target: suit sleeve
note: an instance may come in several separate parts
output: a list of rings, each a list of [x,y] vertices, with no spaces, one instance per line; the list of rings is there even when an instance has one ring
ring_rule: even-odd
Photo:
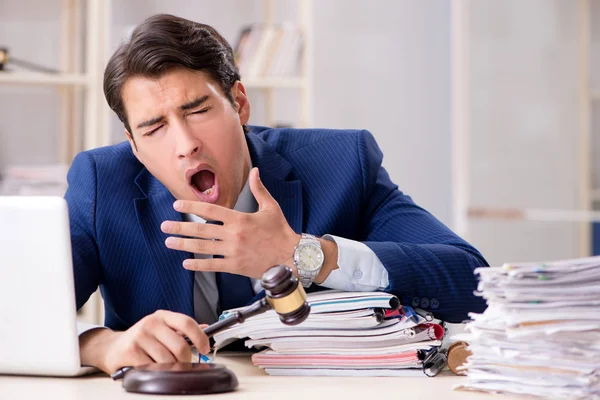
[[[358,151],[361,159],[363,188],[362,211],[363,241],[377,256],[388,272],[389,286],[384,290],[398,296],[405,305],[427,309],[437,317],[448,322],[460,322],[468,318],[468,312],[482,312],[486,306],[483,299],[474,295],[478,282],[473,272],[476,267],[488,266],[487,262],[477,250],[454,233],[431,214],[414,203],[410,197],[402,193],[392,181],[382,165],[383,155],[372,135],[364,130],[357,138]]]
[[[69,210],[72,249],[77,311],[81,308],[98,287],[101,281],[101,271],[98,250],[95,237],[96,203],[97,183],[96,174],[96,167],[92,156],[86,153],[81,153],[75,157],[67,176],[68,186],[65,196]]]

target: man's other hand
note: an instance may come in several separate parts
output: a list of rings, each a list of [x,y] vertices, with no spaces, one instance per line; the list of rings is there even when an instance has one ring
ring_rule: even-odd
[[[176,201],[174,207],[178,212],[194,214],[208,221],[221,221],[223,225],[188,222],[165,221],[160,228],[164,233],[190,237],[184,238],[169,236],[165,245],[169,248],[193,253],[224,256],[224,258],[190,259],[185,260],[183,266],[187,269],[195,271],[216,271],[233,273],[259,279],[266,270],[277,264],[293,266],[293,253],[300,240],[301,236],[295,233],[289,225],[279,205],[260,180],[258,168],[253,168],[249,177],[249,185],[260,209],[254,213],[243,213],[213,204],[196,201]]]
[[[190,362],[191,358],[191,348],[183,336],[187,336],[199,351],[204,355],[210,351],[209,341],[202,329],[206,325],[198,325],[195,320],[186,315],[163,310],[159,310],[152,314],[147,316],[126,331],[122,332],[112,331],[108,329],[96,329],[83,333],[79,340],[81,359],[82,365],[90,365],[98,368],[109,374],[116,372],[121,367],[129,366],[133,367],[151,363]]]

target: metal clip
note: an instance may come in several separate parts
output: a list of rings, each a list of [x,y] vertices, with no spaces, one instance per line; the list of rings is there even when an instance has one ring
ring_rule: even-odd
[[[429,377],[433,377],[440,373],[447,364],[447,355],[446,350],[441,350],[437,347],[428,351],[422,350],[418,353],[419,358],[423,360],[423,371],[425,375]]]

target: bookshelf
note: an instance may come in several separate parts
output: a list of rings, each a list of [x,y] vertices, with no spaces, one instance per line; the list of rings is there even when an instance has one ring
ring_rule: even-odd
[[[57,129],[58,152],[57,159],[59,163],[68,164],[79,151],[95,147],[106,136],[103,130],[102,117],[108,114],[108,107],[103,105],[101,80],[102,68],[107,55],[107,30],[111,2],[100,0],[75,0],[60,0],[60,15],[59,70],[63,72],[57,74],[34,72],[19,69],[0,71],[0,85],[34,85],[54,87],[59,95],[59,123]],[[85,61],[86,70],[83,66]],[[79,134],[83,131],[84,135]]]
[[[52,75],[42,73],[30,72],[8,72],[6,73],[0,73],[0,83],[5,84],[11,84],[38,85],[61,86],[80,86],[87,87],[89,84],[87,77],[82,74],[69,74],[67,73]]]
[[[275,99],[275,91],[279,89],[294,89],[299,91],[300,97],[300,104],[299,113],[294,125],[300,127],[310,127],[312,123],[312,116],[311,103],[313,78],[312,71],[312,0],[296,0],[297,9],[295,14],[297,19],[295,23],[302,37],[302,50],[299,69],[300,76],[279,76],[251,77],[245,78],[242,72],[242,83],[249,89],[256,89],[261,91],[264,99],[265,115],[264,125],[272,127],[275,123],[274,109]],[[275,17],[276,7],[282,3],[275,0],[263,0],[263,18],[262,23],[267,27],[272,27],[278,25]]]

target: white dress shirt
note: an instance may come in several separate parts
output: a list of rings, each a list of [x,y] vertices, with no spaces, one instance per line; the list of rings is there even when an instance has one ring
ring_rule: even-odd
[[[336,242],[338,249],[338,257],[337,264],[339,268],[332,271],[326,279],[320,286],[347,291],[372,291],[385,289],[389,283],[387,271],[374,252],[364,243],[332,235],[324,235],[323,239]],[[198,323],[210,324],[217,321],[219,297],[216,281],[216,276],[214,272],[202,272],[196,271],[194,275],[194,316]],[[241,192],[234,209],[241,212],[252,213],[258,211],[258,205],[249,187],[248,178],[244,187]],[[183,219],[204,224],[205,220],[195,215],[186,214]],[[262,289],[260,280],[251,278],[251,282],[255,293],[259,293]],[[78,323],[79,334],[98,326]],[[207,258],[211,255],[195,254],[195,258]]]

